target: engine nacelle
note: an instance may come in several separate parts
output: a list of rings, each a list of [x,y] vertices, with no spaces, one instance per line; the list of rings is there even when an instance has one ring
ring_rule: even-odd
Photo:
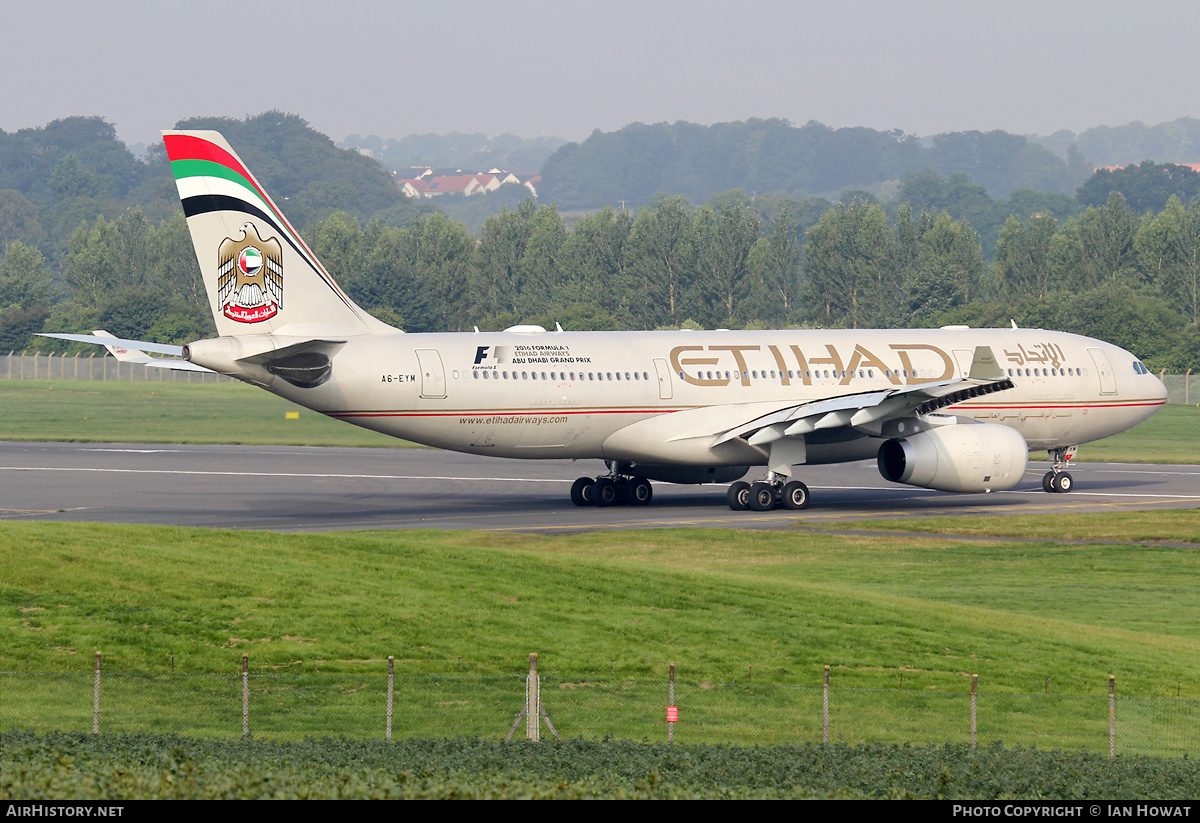
[[[1014,487],[1022,480],[1028,457],[1028,445],[1016,430],[1001,425],[980,423],[942,426],[902,439],[889,439],[879,450],[877,461],[880,474],[889,481],[944,491],[974,493],[1006,490]]]

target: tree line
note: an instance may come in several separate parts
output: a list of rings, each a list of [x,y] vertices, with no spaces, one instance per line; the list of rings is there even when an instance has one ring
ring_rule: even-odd
[[[306,229],[307,240],[353,299],[378,317],[411,332],[493,330],[529,322],[575,330],[632,328],[927,327],[957,323],[1055,328],[1105,339],[1134,351],[1154,369],[1200,368],[1200,197],[1186,206],[1173,196],[1160,212],[1140,215],[1115,191],[1104,204],[1061,221],[1049,212],[1007,220],[998,238],[994,262],[986,263],[978,232],[949,213],[901,206],[891,214],[879,203],[857,199],[831,207],[805,227],[783,201],[771,215],[761,217],[744,197],[730,195],[696,208],[683,197],[663,197],[638,212],[607,207],[568,222],[555,207],[528,201],[488,218],[479,237],[441,213],[419,214],[401,228],[376,219],[363,226],[350,212],[336,211]],[[72,295],[55,303],[48,265],[37,250],[18,242],[9,245],[0,277],[0,347],[22,348],[31,330],[85,331],[103,327],[118,335],[181,343],[214,333],[186,226],[180,214],[154,225],[136,208],[111,221],[101,217],[73,233],[62,276]]]
[[[584,141],[561,146],[542,167],[541,195],[567,209],[594,209],[606,204],[644,205],[658,192],[673,192],[702,203],[715,193],[738,187],[751,192],[781,192],[793,197],[829,196],[853,187],[879,194],[892,182],[926,170],[942,175],[967,174],[993,197],[1006,198],[1019,189],[1070,194],[1093,172],[1078,150],[1071,150],[1065,160],[1027,138],[1000,131],[945,133],[926,140],[898,131],[879,131],[862,127],[835,129],[814,121],[798,127],[780,119],[752,119],[706,126],[686,122],[651,124],[634,123],[611,133],[596,131]]]
[[[1063,328],[1124,344],[1159,369],[1197,367],[1196,206],[1200,175],[1184,167],[1151,163],[1091,176],[1075,195],[1020,189],[999,200],[969,174],[949,171],[954,155],[1020,158],[1026,150],[1009,136],[964,133],[933,144],[941,166],[907,173],[885,192],[852,189],[827,197],[725,189],[698,206],[685,196],[656,194],[636,210],[608,206],[580,214],[513,198],[487,201],[502,210],[454,219],[432,205],[404,203],[379,165],[356,153],[340,150],[296,116],[270,112],[243,120],[191,120],[179,125],[224,131],[356,300],[381,317],[411,331],[493,329],[528,321],[574,329],[696,327],[1008,325]],[[0,135],[0,349],[58,345],[30,339],[37,330],[84,331],[102,327],[132,337],[184,342],[214,333],[193,251],[161,146],[137,161],[100,118],[69,118],[43,127]],[[857,155],[839,151],[856,142],[884,157],[920,158],[906,137],[809,125],[798,131],[778,120],[681,130],[697,145],[719,138],[754,149],[739,159],[743,172],[802,144],[842,169]],[[688,164],[665,149],[660,162],[668,171]],[[673,132],[655,127],[646,136],[662,141]]]

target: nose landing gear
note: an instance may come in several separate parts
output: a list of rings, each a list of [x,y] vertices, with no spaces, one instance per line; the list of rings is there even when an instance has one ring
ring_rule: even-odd
[[[1070,460],[1074,457],[1078,447],[1073,446],[1048,450],[1053,463],[1051,470],[1044,475],[1042,483],[1044,490],[1049,493],[1066,493],[1071,491],[1074,485],[1072,475],[1065,470]]]

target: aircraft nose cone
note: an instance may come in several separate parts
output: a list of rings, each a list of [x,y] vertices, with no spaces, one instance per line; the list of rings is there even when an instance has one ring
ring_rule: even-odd
[[[1154,391],[1157,399],[1159,399],[1165,402],[1168,400],[1169,393],[1167,388],[1158,375],[1152,375],[1157,388]]]

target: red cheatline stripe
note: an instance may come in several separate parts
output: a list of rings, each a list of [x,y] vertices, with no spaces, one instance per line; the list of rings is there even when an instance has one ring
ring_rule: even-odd
[[[489,410],[482,411],[438,412],[370,411],[336,412],[322,412],[331,417],[472,417],[499,416],[539,416],[605,414],[662,414],[676,412],[680,409],[632,409],[630,410],[552,411],[540,411],[536,412]]]
[[[471,410],[439,412],[391,411],[339,411],[321,412],[332,417],[442,417],[519,416],[558,415],[603,414],[662,414],[678,412],[683,409],[645,408],[637,409],[517,411],[507,410]],[[1097,405],[1082,404],[1078,405],[1040,406],[971,406],[970,409],[988,409],[1011,410],[1068,408],[1087,408],[1098,410],[1116,408],[1164,405],[1166,401],[1156,401]]]
[[[1038,409],[1059,409],[1080,408],[1101,409],[1165,405],[1166,401],[1127,402],[1106,402],[1071,404],[1030,405],[978,405],[967,403],[955,404],[954,408],[986,409],[1003,410]]]

